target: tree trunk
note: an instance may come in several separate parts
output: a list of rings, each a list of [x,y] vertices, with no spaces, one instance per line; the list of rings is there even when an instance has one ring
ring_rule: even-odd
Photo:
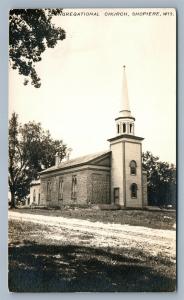
[[[12,191],[10,191],[11,195],[10,208],[13,209],[11,208],[16,208],[16,203],[14,191],[10,190]]]

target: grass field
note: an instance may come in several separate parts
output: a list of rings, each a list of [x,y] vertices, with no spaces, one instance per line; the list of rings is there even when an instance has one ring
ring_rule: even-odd
[[[134,209],[126,210],[109,210],[87,209],[77,208],[73,209],[69,208],[55,210],[49,209],[50,210],[44,209],[19,209],[18,211],[23,213],[38,214],[45,215],[60,216],[68,218],[74,218],[86,220],[89,220],[93,222],[113,223],[122,224],[127,224],[135,226],[144,226],[149,228],[162,229],[166,229],[175,230],[176,218],[176,212],[172,210],[138,210]]]
[[[149,223],[149,228],[147,236],[147,240],[138,243],[137,240],[140,234],[140,228],[137,232],[137,236],[127,233],[127,240],[119,238],[116,232],[114,236],[105,238],[106,244],[102,243],[96,244],[97,240],[101,241],[101,236],[95,235],[94,231],[89,232],[81,231],[80,228],[68,229],[64,227],[39,224],[30,221],[9,219],[9,289],[12,291],[23,292],[54,292],[85,291],[174,291],[176,283],[175,276],[176,276],[175,263],[166,252],[164,248],[168,248],[171,242],[168,241],[168,246],[162,245],[162,238],[157,241],[158,237],[149,237],[149,231],[154,232],[154,227],[153,223],[158,219],[159,226],[173,230],[174,218],[174,214],[171,212],[160,213],[160,217],[166,216],[165,221],[159,222],[159,218],[155,212],[131,211],[116,211],[112,212],[106,211],[92,211],[97,214],[94,217],[91,210],[66,210],[65,212],[57,211],[35,210],[33,218],[37,214],[39,219],[52,215],[56,216],[56,221],[61,214],[68,218],[73,218],[91,219],[92,223],[92,227],[97,226],[93,223],[98,220],[108,223],[112,219],[114,224],[120,222],[124,224],[130,220],[132,215],[133,220],[129,221],[131,225],[136,223],[143,226]],[[164,250],[154,255],[150,246],[153,239],[156,246]],[[22,218],[29,210],[20,210]],[[147,217],[152,215],[152,221],[148,222]],[[69,219],[69,223],[72,223],[72,219]],[[166,233],[173,232],[165,230]],[[133,226],[130,228],[139,228]],[[113,218],[111,214],[115,214]],[[155,232],[163,232],[159,230]],[[121,241],[121,245],[117,244]]]

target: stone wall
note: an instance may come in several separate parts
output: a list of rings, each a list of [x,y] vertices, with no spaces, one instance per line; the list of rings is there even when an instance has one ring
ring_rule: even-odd
[[[102,167],[91,166],[83,170],[70,170],[57,173],[50,175],[41,176],[41,205],[47,205],[45,206],[55,207],[59,206],[68,205],[84,206],[94,204],[110,203],[110,170],[101,170]],[[77,181],[76,190],[76,198],[72,197],[72,176],[76,176]],[[63,182],[63,198],[59,197],[59,182],[62,178]],[[51,191],[49,194],[49,183]]]
[[[87,203],[87,174],[88,174],[87,170],[82,170],[84,171],[76,172],[71,172],[60,174],[53,176],[48,176],[45,178],[41,178],[41,201],[43,205],[57,207],[55,206],[70,205],[83,205]],[[77,180],[76,191],[76,197],[72,196],[72,176],[76,176]],[[63,188],[62,199],[61,196],[59,198],[59,182],[62,178],[63,182]],[[49,181],[51,185],[51,190],[50,197],[48,197],[49,194],[48,189],[48,185]]]
[[[109,171],[101,170],[89,170],[88,177],[88,203],[91,204],[109,204],[110,202],[110,173]]]
[[[64,205],[72,205],[81,206],[101,204],[109,204],[114,202],[113,196],[114,188],[119,188],[120,193],[119,196],[119,204],[128,207],[141,207],[147,205],[147,189],[146,176],[142,174],[141,149],[141,144],[124,141],[123,142],[111,145],[112,155],[112,168],[98,165],[87,165],[80,167],[75,167],[64,170],[58,170],[41,176],[41,198],[40,205],[43,205],[53,207],[61,207]],[[135,159],[137,166],[136,175],[130,175],[130,161]],[[132,183],[136,183],[138,187],[137,194],[137,198],[132,198],[130,187]],[[76,197],[72,197],[72,176],[76,176],[77,183],[76,188]],[[63,187],[62,200],[59,196],[59,182],[61,178],[63,181]],[[48,191],[48,184],[50,184],[50,194]]]

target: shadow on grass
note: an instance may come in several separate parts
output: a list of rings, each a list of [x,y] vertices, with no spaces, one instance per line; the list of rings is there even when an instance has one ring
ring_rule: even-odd
[[[50,292],[95,291],[99,292],[118,291],[171,291],[175,290],[175,280],[171,279],[150,267],[146,266],[136,259],[130,259],[121,255],[116,255],[104,250],[72,245],[68,246],[46,245],[47,246],[29,242],[22,245],[18,245],[10,246],[9,251],[9,289],[13,292]]]

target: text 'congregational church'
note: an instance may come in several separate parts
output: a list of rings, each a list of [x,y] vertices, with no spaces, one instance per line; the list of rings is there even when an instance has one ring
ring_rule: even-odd
[[[123,208],[128,207],[143,207],[147,205],[147,176],[142,167],[142,144],[143,138],[134,135],[135,130],[134,127],[135,118],[131,115],[129,104],[125,66],[123,67],[123,73],[122,106],[118,116],[115,120],[116,128],[116,136],[108,140],[110,144],[110,150],[88,155],[62,162],[59,161],[59,157],[56,155],[55,165],[45,170],[40,173],[40,188],[39,205],[54,207],[69,205],[86,206],[109,204],[116,204]],[[32,189],[35,189],[33,184]]]

